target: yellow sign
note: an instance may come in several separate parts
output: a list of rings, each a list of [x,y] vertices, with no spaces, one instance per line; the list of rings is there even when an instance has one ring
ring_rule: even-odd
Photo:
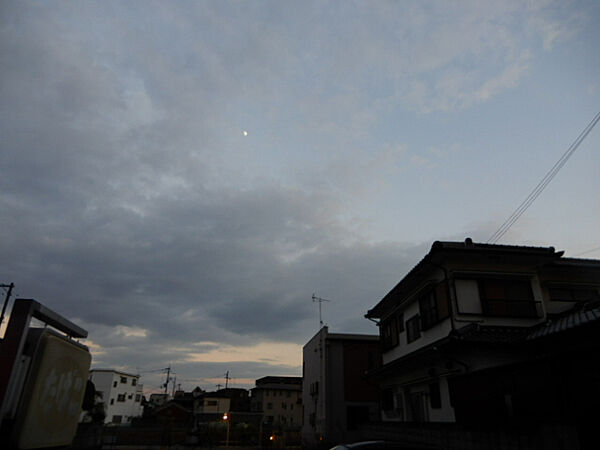
[[[18,448],[25,449],[69,445],[75,434],[81,410],[91,360],[91,356],[86,347],[77,344],[53,333],[45,332],[41,335],[24,390],[23,402],[19,408],[18,429]]]

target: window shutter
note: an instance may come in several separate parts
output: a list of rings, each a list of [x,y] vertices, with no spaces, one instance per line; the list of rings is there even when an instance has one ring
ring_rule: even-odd
[[[438,314],[438,319],[449,317],[450,313],[449,306],[448,285],[448,281],[444,281],[436,286],[436,294]]]

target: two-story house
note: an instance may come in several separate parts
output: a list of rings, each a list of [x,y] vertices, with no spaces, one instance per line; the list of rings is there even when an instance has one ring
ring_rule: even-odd
[[[481,423],[575,423],[582,437],[589,431],[589,417],[597,416],[597,406],[600,402],[600,367],[597,356],[600,349],[600,260],[566,258],[552,247],[532,247],[473,243],[470,238],[462,242],[435,242],[428,253],[365,317],[378,322],[383,354],[383,366],[369,373],[382,390],[381,417],[383,421]]]

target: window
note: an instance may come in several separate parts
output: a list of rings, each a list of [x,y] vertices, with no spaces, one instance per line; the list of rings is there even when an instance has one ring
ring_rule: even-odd
[[[130,400],[133,398],[133,394],[129,394],[127,398]]]
[[[270,402],[268,403],[267,404],[267,409],[269,410],[273,409],[273,406],[271,402]]]
[[[447,292],[448,288],[446,282],[442,282],[424,293],[419,299],[419,311],[421,319],[421,330],[427,330],[436,324],[449,316],[448,296]]]
[[[388,411],[393,410],[393,389],[389,388],[382,391],[382,410],[384,411]]]
[[[113,405],[114,403],[114,399],[110,399],[110,405]]]
[[[571,286],[555,286],[549,288],[549,293],[551,301],[576,302],[582,302],[594,300],[598,300],[600,297],[597,289],[591,287]]]
[[[114,381],[113,383],[113,387],[117,387],[117,383],[118,385],[117,381]]]
[[[418,314],[412,317],[406,321],[407,338],[407,342],[410,343],[420,338],[420,318]]]
[[[399,335],[404,329],[404,318],[403,313],[398,313],[400,314],[395,314],[388,318],[383,322],[381,326],[380,331],[382,346],[384,351],[396,347],[399,343]]]
[[[120,379],[120,383],[126,384],[127,382],[127,377],[121,376]]]
[[[125,394],[118,394],[117,401],[118,402],[125,402]]]
[[[492,316],[515,317],[538,317],[537,304],[534,300],[530,281],[523,279],[489,278],[489,279],[478,279],[480,296],[482,304],[483,313]]]
[[[135,398],[135,402],[140,402],[141,400],[141,394],[136,394]]]
[[[122,421],[122,415],[113,415],[112,418],[112,423],[116,424],[120,424]]]
[[[291,392],[289,391],[286,392],[286,397],[289,398],[291,397]]]
[[[219,403],[215,400],[207,400],[206,402],[206,406],[217,406],[218,404]]]
[[[282,409],[286,410],[287,408],[287,404],[284,402],[283,401],[281,405]]]
[[[419,311],[421,319],[421,326],[422,330],[426,330],[430,328],[438,322],[438,316],[437,303],[435,293],[432,289],[419,298]]]
[[[430,405],[432,409],[440,409],[441,407],[441,396],[439,382],[437,382],[429,384]]]
[[[137,379],[133,378],[132,377],[132,381],[131,385],[134,386],[138,385],[137,384]]]
[[[395,404],[396,416],[402,421],[404,421],[404,400],[403,395],[400,391],[395,394]]]

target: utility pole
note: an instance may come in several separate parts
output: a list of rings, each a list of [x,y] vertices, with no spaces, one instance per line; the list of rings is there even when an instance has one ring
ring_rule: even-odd
[[[170,366],[165,369],[162,369],[167,371],[167,375],[165,385],[164,383],[165,392],[164,390],[165,396],[168,392],[168,386],[170,379],[170,370],[171,370]]]
[[[225,389],[229,388],[228,387],[228,382],[231,378],[229,376],[229,371],[227,371],[225,375],[225,382],[226,380]]]
[[[323,327],[322,314],[322,302],[330,302],[331,300],[326,299],[318,297],[313,292],[312,299],[313,303],[318,301],[319,305],[319,323],[321,329]]]
[[[6,293],[4,302],[2,310],[0,317],[0,327],[2,323],[4,318],[6,309],[11,295],[14,287],[14,283],[9,283],[11,284],[0,284],[0,287],[8,289]]]
[[[175,396],[176,381],[177,377],[175,376],[173,379],[172,394],[172,398],[176,397]]]

